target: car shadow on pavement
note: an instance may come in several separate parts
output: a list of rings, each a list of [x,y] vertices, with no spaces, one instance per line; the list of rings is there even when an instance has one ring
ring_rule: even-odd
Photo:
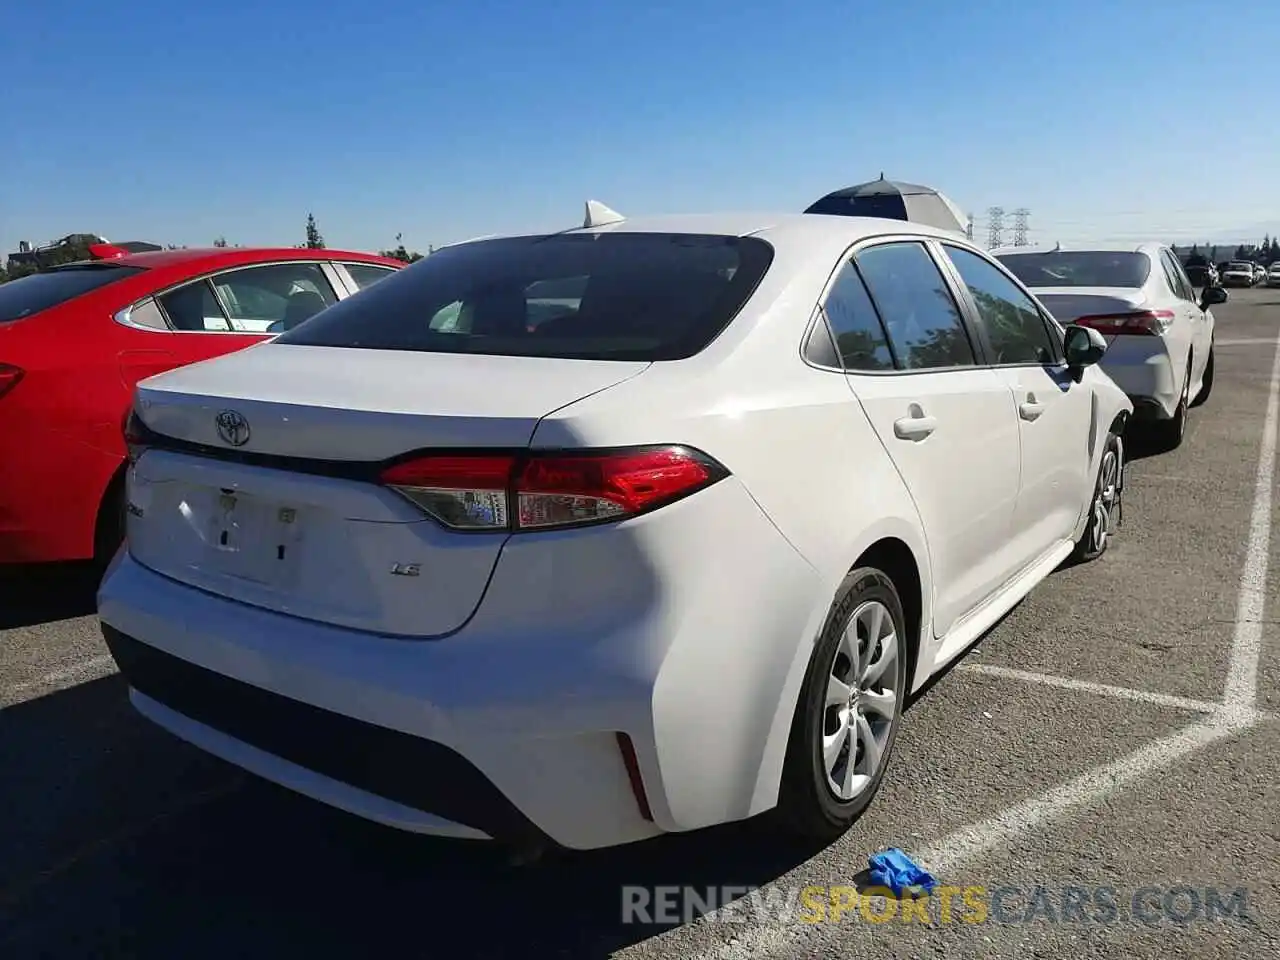
[[[96,591],[101,578],[101,569],[92,563],[0,567],[0,630],[32,626],[59,620],[91,615],[96,611]]]
[[[491,845],[417,837],[371,824],[267,784],[196,750],[142,720],[131,709],[122,677],[114,675],[0,710],[0,770],[6,771],[0,812],[0,956],[173,958],[276,957],[351,957],[389,951],[404,957],[605,957],[678,924],[623,923],[624,887],[755,887],[773,880],[815,855],[817,849],[785,838],[765,819],[599,852],[560,855],[519,868]]]

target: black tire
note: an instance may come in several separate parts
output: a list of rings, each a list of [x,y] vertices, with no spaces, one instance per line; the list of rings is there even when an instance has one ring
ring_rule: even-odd
[[[114,557],[125,537],[127,522],[124,475],[123,471],[116,475],[108,485],[100,504],[96,523],[93,561],[95,565],[105,568]]]
[[[1206,403],[1211,394],[1214,380],[1214,349],[1211,343],[1206,363],[1206,367],[1202,379],[1202,387],[1190,406],[1198,407]]]
[[[1123,487],[1124,465],[1123,445],[1118,435],[1112,431],[1107,437],[1100,459],[1094,492],[1089,505],[1089,518],[1084,531],[1076,544],[1070,559],[1074,563],[1088,562],[1099,558],[1108,548],[1113,537],[1121,505],[1120,500]]]
[[[1192,366],[1189,361],[1184,378],[1183,390],[1173,417],[1167,420],[1155,421],[1152,425],[1152,436],[1158,448],[1166,452],[1179,448],[1185,438],[1190,400],[1189,392]]]
[[[905,617],[900,599],[891,578],[873,567],[855,569],[843,580],[813,651],[794,715],[780,790],[778,813],[785,828],[807,840],[828,843],[846,832],[875,798],[886,771],[901,722],[908,673]],[[892,672],[894,699],[891,718],[872,710],[885,737],[879,752],[880,760],[870,776],[856,778],[864,782],[852,799],[841,799],[832,788],[823,755],[824,726],[832,722],[835,708],[828,708],[828,686],[840,662],[837,658],[847,628],[853,626],[855,615],[874,616],[879,606],[892,621],[894,662],[885,669]],[[853,765],[865,752],[850,738],[846,763]],[[841,714],[861,716],[864,706],[851,701]],[[855,721],[850,721],[840,729],[857,729]],[[870,663],[876,662],[875,651],[869,651]]]

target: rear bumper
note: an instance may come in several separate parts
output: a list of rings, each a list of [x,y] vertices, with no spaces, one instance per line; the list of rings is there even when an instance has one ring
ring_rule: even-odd
[[[1172,362],[1161,341],[1156,338],[1127,338],[1144,343],[1127,343],[1124,338],[1117,338],[1104,356],[1102,368],[1134,403],[1134,420],[1166,419],[1172,417],[1177,408],[1181,387]]]
[[[218,674],[149,646],[104,624],[105,641],[132,690],[134,703],[144,715],[204,748],[242,765],[253,761],[237,743],[275,759],[256,772],[286,774],[287,763],[410,810],[430,811],[437,822],[423,821],[430,832],[495,837],[519,844],[536,844],[546,839],[476,768],[456,752],[440,744],[321,709]],[[306,792],[306,785],[291,777],[289,785]],[[413,827],[414,818],[401,816],[399,825]],[[469,824],[472,831],[452,830],[451,824]]]
[[[439,641],[391,638],[299,619],[218,597],[156,574],[122,551],[99,588],[99,608],[104,632],[141,712],[179,736],[269,779],[352,813],[404,829],[529,843],[543,837],[571,849],[599,848],[748,817],[773,806],[797,688],[807,657],[812,624],[825,610],[821,581],[732,478],[683,501],[625,524],[567,535],[537,535],[505,548],[482,604],[463,630]],[[638,791],[618,734],[631,743],[641,786]]]

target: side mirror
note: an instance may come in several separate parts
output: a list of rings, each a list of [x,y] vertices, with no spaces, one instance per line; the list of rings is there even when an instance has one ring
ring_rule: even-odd
[[[1066,327],[1064,341],[1064,350],[1066,362],[1069,368],[1078,375],[1086,367],[1098,363],[1107,350],[1107,343],[1102,334],[1096,330],[1074,324]]]
[[[1203,291],[1200,305],[1202,309],[1206,309],[1211,306],[1221,304],[1227,302],[1229,298],[1228,290],[1220,286],[1210,286]]]

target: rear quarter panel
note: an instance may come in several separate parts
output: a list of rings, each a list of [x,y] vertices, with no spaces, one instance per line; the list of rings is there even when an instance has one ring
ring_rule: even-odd
[[[776,791],[799,690],[817,637],[838,587],[861,553],[883,536],[903,540],[915,556],[923,586],[921,638],[915,682],[922,685],[934,658],[931,624],[932,588],[926,545],[914,505],[842,374],[810,368],[800,357],[799,346],[806,326],[791,309],[760,325],[726,357],[657,363],[636,377],[545,417],[534,433],[533,447],[683,443],[699,448],[726,465],[785,538],[817,572],[813,593],[804,600],[810,615],[795,623],[787,669],[758,674],[732,695],[777,706],[764,738],[739,746],[744,757],[758,758],[759,772],[755,790],[757,811],[770,803]]]

